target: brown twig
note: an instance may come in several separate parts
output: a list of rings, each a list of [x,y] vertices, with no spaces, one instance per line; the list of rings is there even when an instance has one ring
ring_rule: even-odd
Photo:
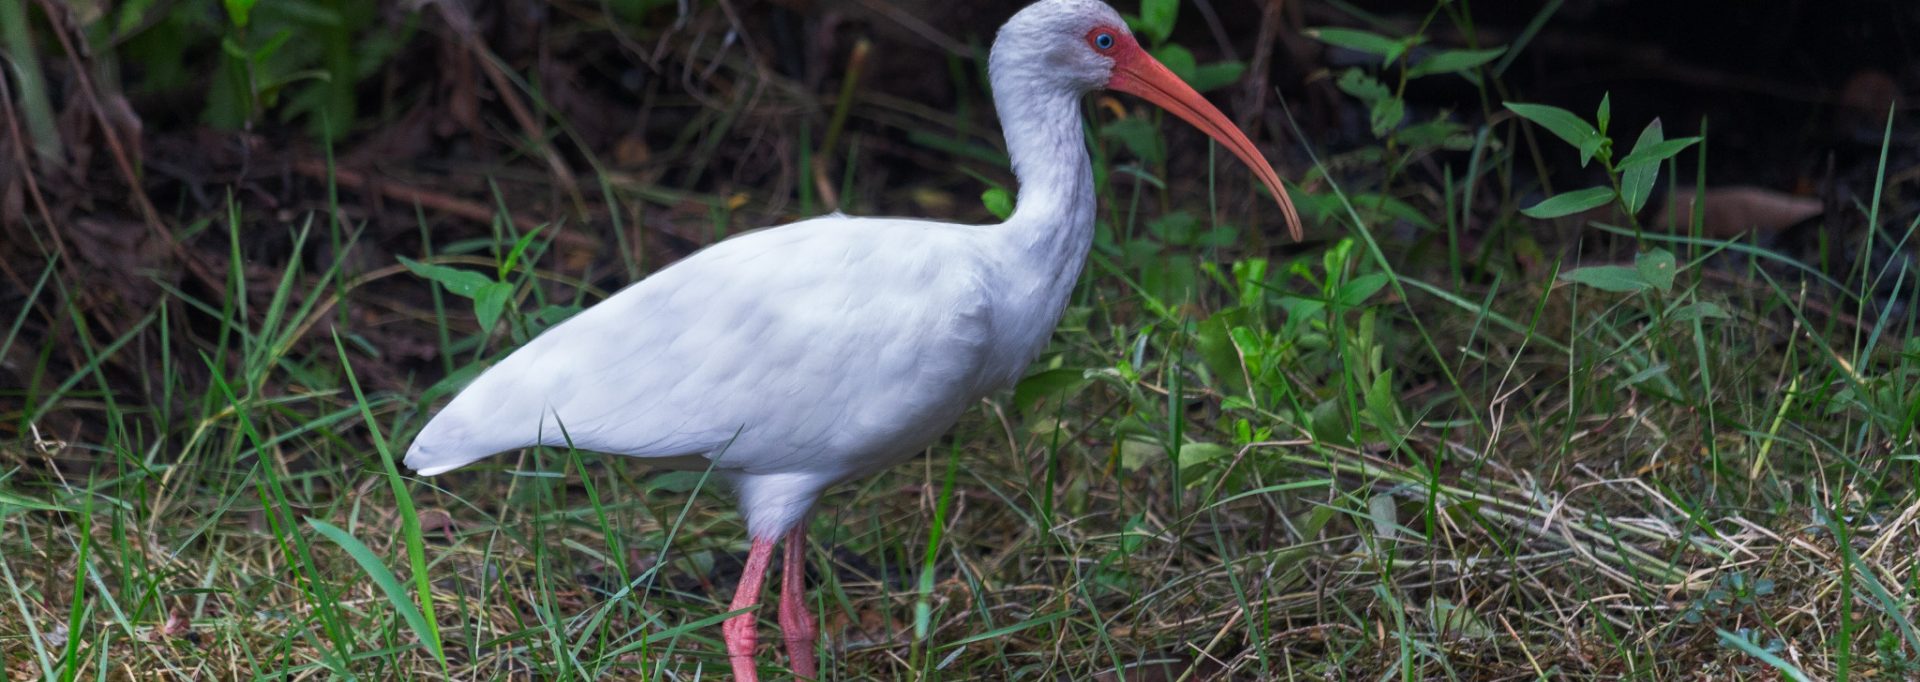
[[[365,173],[338,167],[329,167],[324,161],[311,159],[293,161],[293,170],[300,175],[323,181],[331,177],[337,184],[356,190],[375,193],[397,201],[430,209],[488,225],[499,216],[496,211],[486,205],[441,193],[402,184],[373,180]],[[509,217],[515,227],[523,231],[534,229],[539,223],[518,217]]]
[[[38,0],[43,11],[54,26],[53,32],[61,44],[92,116],[108,146],[111,155],[128,188],[130,194],[144,221],[157,239],[166,244],[187,270],[205,284],[217,290],[225,288],[222,279],[213,275],[211,269],[175,238],[166,227],[144,189],[116,129],[107,118],[105,110],[89,74],[67,31],[71,23],[65,9],[50,0]]]
[[[578,215],[585,216],[588,211],[576,177],[565,161],[547,140],[543,129],[517,93],[514,82],[505,74],[499,62],[477,34],[471,17],[459,3],[434,1],[426,3],[439,8],[440,14],[481,66],[490,83],[511,115],[527,137],[527,142],[546,163],[556,182],[560,184],[573,204]]]
[[[29,143],[20,127],[12,101],[11,89],[4,74],[0,74],[0,113],[4,114],[17,166],[28,193],[47,228],[56,253],[61,261],[71,261],[50,209],[35,179],[30,161],[26,153]],[[25,284],[16,284],[24,291]]]
[[[971,48],[903,9],[883,0],[859,0],[860,4],[870,11],[885,17],[929,43],[954,56],[966,58],[980,56]]]
[[[1266,0],[1262,6],[1259,31],[1244,79],[1238,106],[1239,118],[1236,122],[1243,129],[1249,128],[1252,122],[1260,120],[1264,116],[1269,88],[1271,65],[1275,45],[1279,42],[1278,34],[1281,27],[1281,11],[1283,0]]]
[[[1239,61],[1240,58],[1237,51],[1233,46],[1227,29],[1209,0],[1194,0],[1193,4],[1210,30],[1211,34],[1220,50],[1222,59],[1229,61]]]

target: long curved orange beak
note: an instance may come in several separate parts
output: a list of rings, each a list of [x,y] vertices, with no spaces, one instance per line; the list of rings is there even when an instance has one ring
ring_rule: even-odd
[[[1162,64],[1146,53],[1130,35],[1118,31],[1111,53],[1115,63],[1107,88],[1138,96],[1165,109],[1194,126],[1224,146],[1249,167],[1257,178],[1270,190],[1283,212],[1290,236],[1296,241],[1302,240],[1302,227],[1297,211],[1274,169],[1270,166],[1250,140],[1216,108]]]

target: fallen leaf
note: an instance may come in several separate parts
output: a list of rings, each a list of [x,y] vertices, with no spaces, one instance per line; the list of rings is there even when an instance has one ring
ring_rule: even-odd
[[[1752,186],[1708,188],[1704,196],[1703,236],[1724,239],[1748,233],[1771,235],[1821,213],[1823,209],[1819,200]],[[1690,230],[1695,194],[1692,190],[1676,190],[1669,196],[1667,206],[1654,219],[1654,226],[1672,232],[1686,232]]]

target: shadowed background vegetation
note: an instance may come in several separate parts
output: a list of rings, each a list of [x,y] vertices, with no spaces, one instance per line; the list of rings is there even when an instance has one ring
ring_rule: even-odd
[[[811,524],[827,679],[1911,679],[1918,674],[1920,341],[1915,333],[1920,5],[1582,0],[1409,3],[1128,0],[1119,5],[1146,46],[1241,124],[1289,179],[1309,227],[1305,244],[1286,243],[1273,205],[1195,132],[1126,96],[1090,95],[1086,109],[1101,206],[1097,244],[1059,334],[1017,389],[984,404],[923,458],[831,493]],[[415,429],[466,380],[526,339],[633,280],[730,234],[835,210],[987,223],[1010,210],[1013,182],[985,83],[985,46],[1021,2],[646,0],[460,2],[0,0],[0,678],[701,679],[724,669],[717,624],[747,542],[725,493],[696,472],[655,473],[628,459],[548,449],[506,454],[454,475],[416,480],[393,465]]]

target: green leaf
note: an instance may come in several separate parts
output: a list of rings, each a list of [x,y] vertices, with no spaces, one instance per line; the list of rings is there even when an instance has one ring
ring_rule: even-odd
[[[1168,44],[1151,50],[1149,54],[1159,61],[1178,77],[1190,84],[1195,71],[1197,62],[1189,50],[1177,44]]]
[[[413,604],[400,591],[398,582],[374,556],[348,534],[317,520],[309,519],[321,531],[350,552],[369,574],[377,578],[384,573],[386,581],[383,585],[390,600],[404,613],[413,613],[408,622],[446,672],[448,663],[438,625],[418,514],[396,464],[394,454],[376,421],[373,410],[353,370],[340,335],[336,330],[332,340],[353,397],[372,442],[394,498],[395,513],[400,523],[399,531],[414,579],[414,595],[419,601],[419,611],[411,611]]]
[[[645,480],[641,486],[642,490],[646,492],[664,492],[678,494],[682,494],[699,489],[707,478],[707,471],[666,471],[655,474]]]
[[[1242,325],[1234,325],[1229,331],[1229,336],[1236,351],[1242,356],[1244,368],[1258,383],[1264,384],[1281,379],[1265,373],[1266,351],[1270,344],[1270,337],[1264,332]]]
[[[1232,336],[1233,325],[1230,314],[1215,314],[1197,325],[1193,335],[1195,348],[1203,365],[1223,393],[1232,396],[1243,395],[1247,388],[1246,370]]]
[[[1393,390],[1392,379],[1392,371],[1388,370],[1375,376],[1364,397],[1365,404],[1373,425],[1390,438],[1396,438],[1403,427],[1396,395]]]
[[[498,271],[499,278],[503,280],[515,267],[534,238],[545,226],[541,225],[521,236],[500,265]]]
[[[1358,307],[1384,287],[1389,281],[1389,277],[1382,273],[1372,273],[1357,277],[1343,284],[1340,288],[1337,299],[1343,307]]]
[[[27,510],[65,512],[74,512],[71,508],[44,502],[5,491],[0,489],[0,519],[10,514],[17,510]]]
[[[1371,132],[1377,137],[1383,137],[1397,126],[1405,117],[1405,108],[1404,101],[1397,97],[1390,97],[1375,104],[1369,111]]]
[[[1656,165],[1674,156],[1699,141],[1700,137],[1686,137],[1666,140],[1655,139],[1645,144],[1637,143],[1633,151],[1619,164],[1619,168],[1626,169],[1642,166]],[[1660,122],[1656,119],[1650,128]],[[1643,133],[1642,142],[1647,141]]]
[[[1624,386],[1634,386],[1656,377],[1665,376],[1670,368],[1670,363],[1659,363],[1653,366],[1643,369],[1630,376],[1622,382]]]
[[[1465,125],[1443,119],[1437,119],[1433,121],[1408,125],[1397,132],[1396,137],[1402,144],[1412,147],[1434,147],[1455,151],[1465,151],[1473,147],[1474,139]]]
[[[1432,74],[1453,73],[1469,76],[1471,71],[1499,57],[1506,52],[1507,47],[1502,47],[1479,50],[1444,50],[1434,53],[1408,69],[1406,74],[1408,78],[1416,78]]]
[[[1348,68],[1336,82],[1336,86],[1342,91],[1366,103],[1372,103],[1392,96],[1391,91],[1377,79],[1357,68]]]
[[[536,319],[544,325],[550,327],[566,320],[584,310],[584,306],[568,304],[569,305],[548,305],[541,308],[535,315]]]
[[[1561,279],[1611,292],[1622,293],[1632,293],[1646,290],[1649,286],[1638,269],[1626,266],[1607,265],[1579,268],[1561,273]]]
[[[384,593],[393,609],[399,613],[420,640],[434,650],[438,650],[439,644],[420,610],[403,589],[395,576],[371,549],[347,532],[322,520],[308,517],[307,524],[347,552]]]
[[[1638,255],[1635,260],[1635,266],[1641,277],[1648,285],[1664,292],[1671,289],[1676,275],[1677,265],[1674,255],[1664,249],[1655,249],[1649,252]]]
[[[1078,607],[1063,610],[1030,617],[999,628],[967,636],[952,642],[941,644],[935,651],[945,651],[960,648],[976,642],[997,642],[1010,641],[1012,635],[1030,629],[1046,625],[1071,617],[1084,616]]]
[[[1603,143],[1604,138],[1597,129],[1576,115],[1564,109],[1547,105],[1519,103],[1507,103],[1503,105],[1516,114],[1544,128],[1580,151],[1582,167],[1587,164]]]
[[[421,393],[420,400],[422,404],[430,404],[457,391],[473,380],[487,367],[479,363],[469,363],[461,366],[441,380],[433,384]]]
[[[310,80],[325,83],[331,80],[331,73],[321,69],[304,69],[276,77],[262,76],[260,81],[254,87],[262,93],[263,98],[274,98],[279,91],[290,85]],[[265,61],[271,55],[264,52],[256,55],[255,61]],[[277,40],[262,50],[277,49],[282,41]]]
[[[1104,139],[1117,139],[1135,156],[1150,165],[1158,165],[1165,157],[1161,145],[1161,136],[1150,120],[1145,117],[1130,117],[1108,123],[1101,127],[1100,136]]]
[[[248,62],[251,58],[251,54],[246,48],[236,41],[230,36],[222,37],[221,44],[221,50],[226,55],[242,62]]]
[[[1177,455],[1178,465],[1182,470],[1220,458],[1234,453],[1235,449],[1213,443],[1188,443],[1181,446]],[[1189,481],[1194,484],[1204,483],[1202,480]]]
[[[1404,117],[1404,103],[1400,98],[1393,96],[1390,90],[1380,81],[1356,68],[1346,70],[1336,84],[1337,88],[1369,104],[1370,126],[1373,134],[1378,137],[1395,128]]]
[[[1196,67],[1191,77],[1186,78],[1189,85],[1199,92],[1209,92],[1239,81],[1246,69],[1246,65],[1239,61],[1222,61]]]
[[[1785,677],[1796,682],[1810,682],[1810,676],[1793,664],[1738,634],[1716,627],[1715,630],[1723,646],[1738,650],[1762,661],[1778,670]]]
[[[1231,225],[1218,225],[1212,228],[1202,231],[1194,237],[1194,245],[1204,247],[1228,247],[1240,242],[1238,229]]]
[[[1268,289],[1266,285],[1270,263],[1267,259],[1255,257],[1233,262],[1231,269],[1233,279],[1239,283],[1238,298],[1240,305],[1258,310],[1267,298]]]
[[[1238,80],[1245,70],[1245,65],[1237,61],[1227,61],[1199,66],[1191,52],[1182,46],[1175,44],[1167,44],[1152,50],[1149,54],[1197,91],[1204,92],[1230,84]]]
[[[283,29],[273,34],[261,47],[252,51],[249,57],[252,62],[258,65],[266,66],[269,59],[294,36],[291,31]],[[261,84],[265,85],[271,83],[273,79],[264,79]]]
[[[398,257],[399,261],[418,276],[438,283],[445,287],[450,293],[467,298],[474,298],[482,288],[494,282],[481,274],[440,265],[420,262],[404,257]]]
[[[1731,319],[1732,315],[1720,305],[1707,301],[1697,301],[1674,309],[1669,315],[1670,319],[1677,321],[1686,322],[1709,318],[1724,319]]]
[[[617,649],[606,652],[601,660],[620,660],[627,655],[650,647],[659,648],[663,643],[674,642],[688,633],[704,631],[738,614],[728,611],[681,623],[672,627],[655,630],[650,629],[645,637],[638,637]]]
[[[1859,567],[1859,558],[1855,556],[1850,547],[1842,547],[1843,561],[1847,564],[1856,569],[1855,574],[1860,584],[1865,586],[1868,592],[1873,595],[1883,613],[1895,620],[1909,645],[1920,646],[1920,636],[1906,614],[1908,601],[1904,594],[1896,599],[1877,576],[1876,571]],[[1766,592],[1771,592],[1772,588],[1769,582]],[[1756,593],[1761,594],[1758,589],[1756,585]]]
[[[1401,56],[1413,41],[1395,39],[1363,30],[1331,27],[1309,29],[1305,32],[1307,36],[1335,46],[1381,56],[1383,65],[1393,62]]]
[[[481,288],[474,297],[474,307],[482,335],[489,335],[504,311],[507,304],[511,301],[514,291],[513,285],[501,282],[490,282]]]
[[[1151,44],[1157,45],[1165,41],[1169,36],[1177,18],[1179,0],[1143,0],[1141,7],[1140,24],[1150,39]]]
[[[249,23],[251,9],[255,6],[257,0],[224,0],[224,5],[234,26],[245,29]]]
[[[1610,92],[1603,93],[1603,97],[1597,109],[1596,116],[1596,121],[1599,133],[1604,137],[1610,125],[1611,116],[1610,97]]]
[[[1149,305],[1166,306],[1170,304],[1176,305],[1191,301],[1196,292],[1201,290],[1199,269],[1192,258],[1168,256],[1141,264],[1140,284],[1147,298],[1152,301]]]
[[[1663,127],[1660,119],[1656,118],[1640,133],[1634,148],[1620,167],[1622,200],[1630,214],[1637,214],[1644,206],[1657,179],[1659,167],[1657,163],[1636,164],[1628,165],[1640,154],[1663,141]]]
[[[1362,215],[1373,219],[1386,218],[1403,221],[1428,231],[1440,229],[1423,210],[1396,197],[1380,193],[1360,192],[1353,195],[1352,203],[1362,211]]]
[[[1027,376],[1017,384],[1014,393],[1014,405],[1022,411],[1032,410],[1044,400],[1051,398],[1062,398],[1069,397],[1084,388],[1090,381],[1086,376],[1086,371],[1078,368],[1062,368],[1042,371]]]
[[[1159,444],[1139,438],[1126,438],[1120,442],[1119,453],[1120,465],[1123,470],[1130,472],[1138,471],[1151,464],[1165,460],[1165,449]]]
[[[1381,493],[1368,498],[1368,515],[1371,522],[1376,536],[1390,540],[1399,537],[1402,527],[1397,518],[1397,503],[1391,494]]]
[[[1469,606],[1458,605],[1447,599],[1435,595],[1429,597],[1427,611],[1434,631],[1443,633],[1451,637],[1462,637],[1470,639],[1491,639],[1498,636],[1495,630],[1489,625]]]
[[[986,209],[999,219],[1004,221],[1010,217],[1014,208],[1014,202],[1011,193],[1000,187],[994,187],[985,191],[981,197],[982,202]]]
[[[1154,218],[1147,225],[1149,232],[1168,244],[1185,246],[1194,244],[1200,236],[1200,224],[1198,218],[1190,212],[1182,210],[1176,210]]]
[[[1536,219],[1551,219],[1582,212],[1605,204],[1615,198],[1614,190],[1609,187],[1594,187],[1562,194],[1549,198],[1531,207],[1522,209],[1523,214]]]

